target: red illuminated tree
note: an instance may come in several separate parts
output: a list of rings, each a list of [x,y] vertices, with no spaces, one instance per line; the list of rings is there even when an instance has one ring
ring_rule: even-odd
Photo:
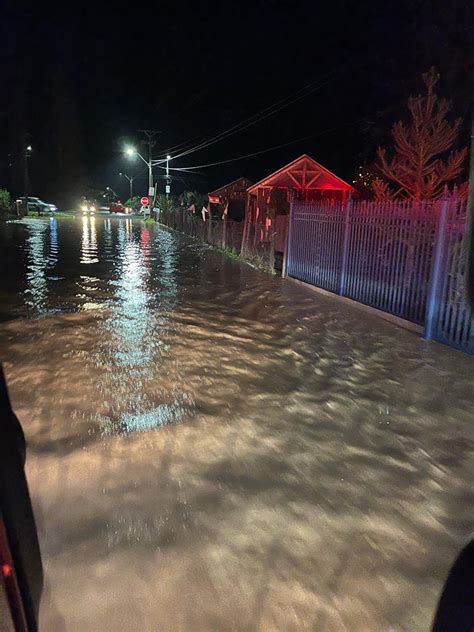
[[[371,184],[372,191],[376,200],[381,201],[390,201],[395,199],[395,193],[390,187],[389,183],[385,181],[380,178],[375,178]]]
[[[426,89],[426,94],[408,98],[408,107],[412,120],[407,124],[402,121],[395,123],[391,131],[394,141],[394,154],[389,158],[385,149],[380,147],[377,152],[377,167],[386,180],[397,185],[397,189],[393,191],[379,182],[374,185],[374,194],[386,200],[391,195],[421,200],[439,197],[447,184],[457,179],[463,170],[463,165],[467,152],[466,148],[458,150],[453,149],[461,123],[460,118],[451,123],[446,117],[450,109],[449,101],[439,98],[433,91],[439,77],[433,68],[422,76]]]

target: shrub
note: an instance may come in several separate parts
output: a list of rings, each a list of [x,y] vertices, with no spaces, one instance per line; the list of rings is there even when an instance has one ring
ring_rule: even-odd
[[[11,197],[9,192],[5,189],[0,188],[0,213],[7,214],[11,212],[12,208],[12,202]]]

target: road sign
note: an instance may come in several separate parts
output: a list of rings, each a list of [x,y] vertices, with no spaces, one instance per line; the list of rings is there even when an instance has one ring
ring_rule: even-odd
[[[148,195],[150,196],[154,196],[155,194],[155,188],[153,187],[149,187]]]
[[[144,206],[148,205],[149,203],[149,198],[145,196],[143,196],[140,201],[141,205]]]
[[[167,184],[166,187],[166,194],[170,194],[170,185]]]

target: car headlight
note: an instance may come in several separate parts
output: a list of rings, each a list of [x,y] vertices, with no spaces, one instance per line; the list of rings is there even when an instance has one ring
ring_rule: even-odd
[[[82,205],[81,209],[83,212],[87,212],[88,208],[86,205]]]
[[[90,208],[90,212],[94,213],[96,209],[94,208],[96,207],[92,206]]]

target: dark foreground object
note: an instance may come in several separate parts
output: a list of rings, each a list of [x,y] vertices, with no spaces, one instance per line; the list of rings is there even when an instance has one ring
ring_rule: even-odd
[[[454,564],[450,572],[442,594],[440,600],[433,627],[433,632],[472,632],[474,628],[474,540],[471,540],[461,552]]]
[[[8,617],[12,618],[15,628],[9,626],[5,629],[14,629],[19,632],[37,632],[39,603],[43,584],[43,572],[36,528],[24,469],[26,450],[24,434],[19,422],[11,408],[3,372],[0,367],[0,551],[3,587],[8,601],[8,607],[2,599],[2,608],[0,616],[5,624]],[[9,606],[10,612],[4,612]]]

